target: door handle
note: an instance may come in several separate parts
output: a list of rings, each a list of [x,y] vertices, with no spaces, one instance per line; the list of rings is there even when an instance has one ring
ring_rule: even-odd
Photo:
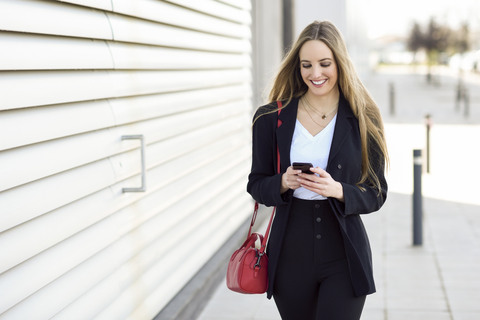
[[[141,187],[137,188],[123,188],[122,191],[123,193],[128,192],[145,192],[146,190],[146,178],[145,157],[145,149],[144,136],[142,135],[125,135],[121,137],[122,140],[126,140],[139,139],[141,143],[141,177],[142,183]]]

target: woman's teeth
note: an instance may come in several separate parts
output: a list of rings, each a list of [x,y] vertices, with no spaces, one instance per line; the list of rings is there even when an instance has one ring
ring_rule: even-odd
[[[319,81],[313,81],[312,79],[312,83],[316,85],[320,85],[324,83],[326,80],[327,79]]]

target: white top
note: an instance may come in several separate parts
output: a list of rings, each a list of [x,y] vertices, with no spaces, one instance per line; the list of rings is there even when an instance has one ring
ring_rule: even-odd
[[[295,130],[293,135],[290,153],[291,162],[301,162],[312,163],[314,167],[319,167],[326,171],[327,165],[334,132],[337,115],[335,115],[328,125],[320,132],[317,135],[313,136],[303,126],[298,119],[296,121]],[[304,188],[300,187],[294,191],[293,197],[308,200],[318,200],[327,199],[327,198]]]

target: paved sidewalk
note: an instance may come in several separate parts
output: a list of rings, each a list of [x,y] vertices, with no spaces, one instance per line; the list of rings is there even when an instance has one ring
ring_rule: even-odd
[[[408,74],[405,69],[395,69],[378,73],[366,82],[382,111],[386,125],[386,133],[391,159],[391,169],[387,178],[390,191],[386,204],[380,211],[363,217],[372,246],[377,292],[367,298],[362,320],[480,320],[480,202],[480,169],[478,165],[480,157],[478,142],[480,135],[480,77],[473,76],[468,78],[471,95],[471,116],[467,119],[454,108],[456,78],[447,70],[443,70],[439,86],[426,85],[422,74]],[[236,294],[228,290],[223,281],[218,288],[198,320],[276,320],[280,319],[273,300],[267,300],[264,296]],[[413,181],[412,149],[425,149],[426,142],[423,116],[427,113],[433,114],[434,124],[431,131],[431,162],[430,173],[423,175],[424,213],[424,245],[417,247],[412,246],[411,196]],[[395,84],[397,95],[397,108],[395,117],[388,114],[388,84],[392,80]]]
[[[391,193],[387,202],[381,210],[364,218],[365,223],[371,242],[373,253],[375,278],[378,292],[368,297],[362,318],[366,320],[480,320],[480,206],[470,205],[426,198],[424,204],[425,212],[424,245],[420,247],[412,247],[411,216],[411,196],[395,193]],[[222,283],[198,320],[280,320],[274,302],[263,296],[253,295],[243,295],[232,292]]]

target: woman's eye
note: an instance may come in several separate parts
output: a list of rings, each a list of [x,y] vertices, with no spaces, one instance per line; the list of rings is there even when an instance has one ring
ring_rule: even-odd
[[[321,64],[321,67],[328,67],[332,64],[329,63],[327,64]]]
[[[309,64],[307,65],[303,64],[302,67],[305,68],[309,68],[312,66]]]

